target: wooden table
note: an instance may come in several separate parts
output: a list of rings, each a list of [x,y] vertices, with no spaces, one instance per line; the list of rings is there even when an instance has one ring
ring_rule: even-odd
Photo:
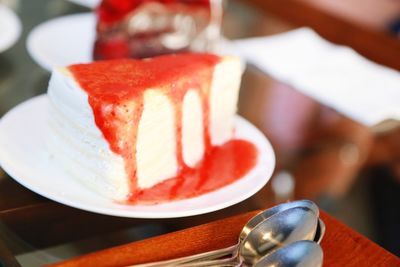
[[[230,246],[236,244],[240,232],[242,227],[256,212],[248,213],[213,222],[188,229],[121,246],[108,249],[52,265],[52,267],[94,267],[101,266],[110,267],[125,266],[163,260],[190,255]],[[333,266],[352,266],[356,267],[367,266],[374,266],[391,267],[400,266],[400,259],[380,247],[325,213],[322,212],[321,217],[325,223],[327,228],[323,241],[321,243],[324,253],[324,266],[328,267]]]
[[[244,75],[239,106],[239,113],[254,123],[269,137],[277,153],[277,170],[290,170],[298,183],[293,198],[305,198],[316,199],[323,194],[340,197],[345,194],[357,175],[366,167],[383,162],[392,163],[399,159],[400,149],[394,149],[390,141],[378,146],[379,140],[371,130],[303,95],[287,85],[250,67]],[[160,225],[165,233],[187,228],[270,206],[276,203],[270,184],[253,197],[232,207],[207,215],[165,220],[145,220],[110,217],[74,209],[48,200],[26,189],[7,176],[0,168],[0,258],[3,266],[20,266],[14,256],[51,246],[58,245],[129,228],[134,228],[154,224]],[[372,60],[396,69],[400,69],[400,42],[384,34],[361,28],[326,14],[303,3],[293,0],[286,0],[284,5],[274,0],[243,0],[240,7],[236,1],[231,1],[226,18],[225,32],[232,38],[272,34],[304,26],[310,26],[324,37],[333,42],[350,46]],[[4,113],[19,102],[45,92],[50,74],[40,68],[28,57],[24,43],[28,30],[47,19],[64,14],[89,11],[65,1],[39,0],[33,1],[21,0],[19,12],[26,30],[16,46],[0,56],[0,115]],[[400,266],[397,258],[323,212],[328,231],[322,245],[324,249],[326,266],[370,266]],[[136,250],[154,243],[161,245],[178,240],[184,241],[198,232],[204,235],[200,241],[190,246],[179,246],[170,254],[158,257],[174,257],[224,246],[233,242],[240,227],[252,215],[248,214],[230,219],[232,227],[224,228],[217,222],[126,246],[127,251],[135,255],[140,252],[141,260],[157,260],[143,250]],[[291,112],[302,115],[299,123],[284,122],[288,131],[303,134],[301,140],[284,139],[277,133],[273,118],[280,115],[268,116],[272,103],[277,103],[276,94],[279,90],[286,97],[305,104],[307,113],[293,106]],[[342,148],[349,144],[356,146],[362,158],[352,164],[340,161],[338,155],[343,152]],[[241,17],[238,12],[249,9],[250,4],[262,12],[249,11],[251,15]],[[216,243],[208,243],[208,235],[213,232],[221,233]],[[382,136],[388,140],[393,140],[393,132]],[[97,254],[98,260],[114,250]],[[378,148],[380,157],[371,157]],[[130,260],[129,255],[123,254],[127,257],[113,260]],[[326,114],[335,119],[327,123]]]

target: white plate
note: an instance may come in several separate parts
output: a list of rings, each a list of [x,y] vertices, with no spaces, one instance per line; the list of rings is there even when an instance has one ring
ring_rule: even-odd
[[[27,40],[27,49],[32,58],[43,68],[50,71],[55,67],[65,66],[77,63],[87,63],[93,61],[92,54],[95,38],[96,16],[92,13],[83,13],[81,14],[69,15],[50,20],[35,27],[29,34]],[[234,43],[223,37],[217,49],[217,53],[222,55],[227,54],[235,55],[241,57],[233,44]],[[245,65],[244,58],[242,61],[243,69]]]
[[[255,167],[246,175],[237,181],[220,189],[195,198],[154,205],[128,205],[118,204],[89,190],[56,166],[51,163],[48,153],[44,148],[44,137],[47,130],[46,120],[47,116],[48,99],[45,94],[31,99],[19,105],[7,113],[0,121],[0,164],[4,170],[18,182],[33,191],[52,200],[77,208],[103,214],[126,217],[145,218],[167,218],[188,216],[206,213],[222,209],[247,199],[258,191],[267,183],[271,176],[275,165],[275,159],[273,150],[269,142],[260,131],[244,119],[238,116],[236,120],[236,137],[248,140],[255,144],[259,151],[258,161]]]
[[[10,9],[4,5],[0,4],[0,52],[4,51],[11,47],[18,39],[21,33],[21,23],[19,19],[15,13]]]
[[[100,0],[67,0],[69,1],[77,4],[80,5],[90,8],[94,8],[100,4]]]
[[[50,71],[55,67],[65,66],[76,63],[86,63],[92,61],[92,54],[95,37],[95,27],[96,19],[94,13],[84,13],[65,16],[53,19],[36,26],[29,34],[27,40],[27,49],[32,58],[42,67]]]

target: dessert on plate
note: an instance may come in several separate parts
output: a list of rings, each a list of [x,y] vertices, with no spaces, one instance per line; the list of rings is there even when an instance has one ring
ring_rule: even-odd
[[[213,51],[220,34],[220,30],[222,11],[222,0],[102,0],[96,10],[97,17],[96,38],[93,55],[95,59],[111,59],[132,57],[137,58],[143,58],[157,55],[187,51]]]
[[[50,102],[49,119],[50,130],[48,147],[54,160],[75,178],[94,191],[117,201],[139,203],[155,203],[192,197],[215,190],[233,182],[243,176],[255,165],[257,158],[257,150],[253,144],[247,141],[234,139],[234,126],[237,100],[241,77],[241,67],[239,59],[232,57],[221,57],[210,54],[188,54],[167,55],[141,60],[123,59],[73,65],[53,71],[48,90]]]

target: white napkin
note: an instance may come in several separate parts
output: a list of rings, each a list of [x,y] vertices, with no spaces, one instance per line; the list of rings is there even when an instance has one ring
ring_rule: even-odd
[[[233,42],[233,52],[246,59],[250,63],[274,77],[292,86],[301,92],[353,119],[367,126],[373,126],[387,119],[395,119],[400,120],[400,72],[391,69],[371,62],[347,47],[335,45],[323,39],[312,30],[307,27],[273,36],[238,40]]]

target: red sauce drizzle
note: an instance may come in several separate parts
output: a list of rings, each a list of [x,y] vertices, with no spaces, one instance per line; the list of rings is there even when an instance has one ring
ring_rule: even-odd
[[[140,6],[140,5],[151,2],[157,2],[165,5],[184,4],[193,6],[197,6],[209,9],[210,4],[210,0],[103,0],[97,8],[97,12],[100,22],[106,24],[110,24],[115,23],[121,20]]]
[[[131,202],[150,203],[164,202],[170,200],[183,199],[193,197],[216,190],[237,180],[247,173],[256,163],[257,157],[257,150],[253,144],[244,140],[231,140],[223,145],[213,147],[205,156],[202,162],[196,168],[192,169],[185,166],[179,174],[175,177],[165,181],[147,190],[142,190],[130,199]]]
[[[209,116],[209,92],[214,66],[219,62],[220,58],[214,55],[206,54],[178,54],[164,56],[143,60],[127,59],[107,61],[99,61],[94,63],[73,65],[68,67],[80,85],[88,94],[88,101],[93,110],[95,122],[109,144],[111,150],[117,154],[121,155],[124,160],[127,174],[130,179],[131,191],[128,202],[152,203],[191,197],[215,190],[236,180],[244,175],[255,165],[257,158],[257,151],[254,145],[244,140],[233,140],[221,146],[215,147],[211,146],[210,136],[208,128]],[[142,190],[137,187],[135,150],[136,152],[136,139],[139,122],[143,109],[143,92],[149,88],[161,90],[170,98],[175,107],[175,119],[177,160],[179,168],[177,176],[148,189]],[[189,89],[197,90],[202,100],[203,109],[205,153],[204,159],[194,168],[187,167],[183,161],[182,148],[182,132],[181,125],[183,97]]]

